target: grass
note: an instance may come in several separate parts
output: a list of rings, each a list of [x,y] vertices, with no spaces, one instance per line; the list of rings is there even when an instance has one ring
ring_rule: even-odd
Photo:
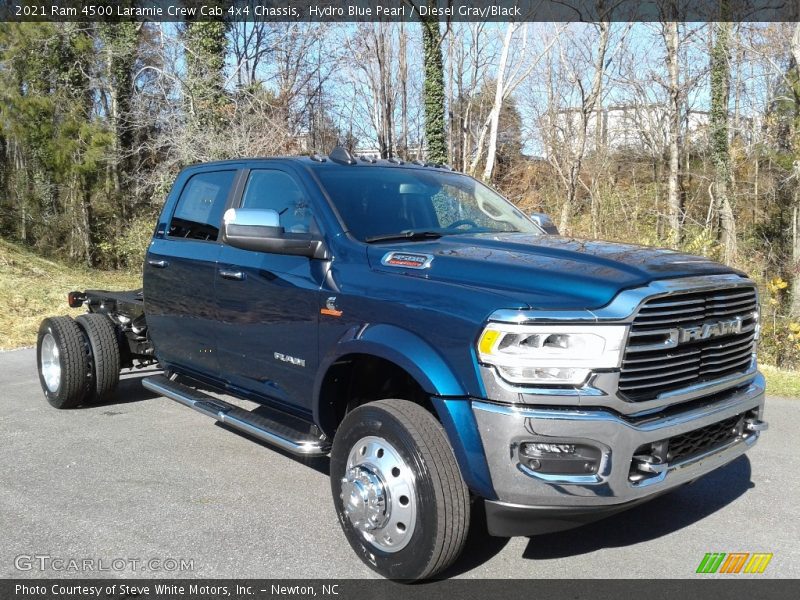
[[[0,239],[0,351],[35,345],[38,328],[41,320],[48,316],[68,314],[76,316],[86,309],[70,309],[66,302],[67,293],[72,290],[99,289],[121,290],[141,288],[141,273],[125,271],[103,271],[47,260],[24,248]]]
[[[139,272],[121,271],[103,271],[47,260],[28,250],[0,239],[0,351],[35,345],[38,328],[41,320],[48,316],[66,314],[77,316],[85,309],[70,309],[66,303],[67,292],[74,290],[95,289],[123,290],[141,288],[141,276]],[[761,364],[761,369],[767,380],[767,387],[770,395],[800,398],[800,373]]]
[[[768,365],[760,364],[759,367],[766,379],[767,383],[767,393],[772,396],[791,397],[800,398],[800,372],[781,369]]]

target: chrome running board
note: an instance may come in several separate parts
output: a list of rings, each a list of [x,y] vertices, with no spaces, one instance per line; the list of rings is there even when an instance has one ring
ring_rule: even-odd
[[[248,434],[262,441],[273,445],[293,454],[304,456],[323,456],[329,453],[331,445],[328,441],[271,418],[265,417],[246,410],[161,375],[155,375],[143,379],[142,383],[145,388],[194,409],[203,414]]]

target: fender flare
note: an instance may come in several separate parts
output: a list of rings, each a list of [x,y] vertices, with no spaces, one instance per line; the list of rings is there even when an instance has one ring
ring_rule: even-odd
[[[314,416],[318,417],[320,392],[324,380],[331,365],[342,357],[351,354],[365,354],[385,359],[404,369],[418,382],[425,392],[433,396],[462,397],[466,395],[465,389],[456,377],[450,367],[436,350],[422,338],[412,332],[393,325],[383,324],[353,326],[339,340],[328,354],[321,360],[314,386]]]
[[[467,485],[484,498],[496,498],[476,422],[472,413],[467,392],[446,362],[434,348],[418,335],[394,325],[372,324],[351,327],[339,340],[328,355],[321,360],[314,386],[314,401],[313,405],[314,421],[320,424],[320,395],[323,382],[331,365],[344,356],[358,354],[375,356],[389,361],[404,369],[431,397],[434,407],[447,434]]]

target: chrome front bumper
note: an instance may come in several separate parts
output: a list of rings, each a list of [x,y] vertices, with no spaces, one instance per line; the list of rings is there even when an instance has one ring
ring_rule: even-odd
[[[605,409],[550,408],[472,401],[472,407],[478,426],[498,503],[519,508],[604,509],[636,503],[682,485],[728,463],[742,454],[758,440],[764,403],[764,378],[759,373],[750,383],[733,391],[693,402],[688,406],[645,417],[625,417]],[[659,471],[640,481],[631,480],[630,475],[635,453],[643,445],[664,440],[711,425],[744,413],[757,417],[751,429],[711,449],[659,467]],[[583,475],[552,475],[533,472],[524,465],[519,454],[520,444],[530,441],[591,444],[601,449],[602,457],[596,473]]]

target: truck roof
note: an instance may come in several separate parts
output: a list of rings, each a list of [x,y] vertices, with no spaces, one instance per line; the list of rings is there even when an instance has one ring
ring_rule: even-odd
[[[355,155],[339,145],[327,157],[318,154],[301,156],[255,157],[245,157],[234,159],[196,163],[186,167],[191,168],[204,166],[229,165],[248,162],[283,163],[299,163],[309,166],[317,166],[322,164],[337,165],[346,167],[359,166],[383,166],[413,168],[428,168],[446,171],[456,171],[451,166],[418,160],[407,161],[397,158],[377,159],[361,155]]]

